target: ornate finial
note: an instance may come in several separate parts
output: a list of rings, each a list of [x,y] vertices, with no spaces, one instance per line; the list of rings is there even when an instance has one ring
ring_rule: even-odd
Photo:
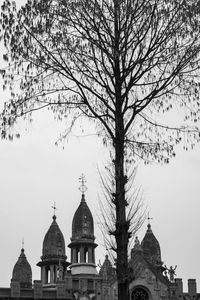
[[[24,249],[24,236],[22,239],[22,249]]]
[[[135,237],[135,241],[134,248],[133,249],[137,251],[142,251],[141,245],[139,240],[137,236]]]
[[[55,211],[57,210],[55,200],[54,202],[54,206],[53,204],[52,208],[54,211],[54,217],[55,215]]]
[[[147,217],[148,221],[148,225],[150,225],[150,220],[154,219],[153,218],[149,216],[151,214],[148,213],[148,219]]]
[[[81,185],[79,188],[79,189],[81,192],[83,196],[87,190],[87,188],[85,184],[86,182],[85,176],[83,173],[79,178],[79,183],[80,181]]]

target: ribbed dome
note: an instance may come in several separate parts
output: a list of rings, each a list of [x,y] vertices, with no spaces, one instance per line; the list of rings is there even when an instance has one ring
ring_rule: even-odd
[[[24,253],[24,249],[22,247],[21,253],[13,269],[12,278],[12,280],[15,280],[20,282],[20,287],[25,288],[31,288],[32,286],[32,272],[30,264],[28,262]]]
[[[89,208],[88,208],[87,204],[85,200],[84,193],[82,196],[81,202],[79,206],[74,215],[72,223],[72,236],[71,240],[85,239],[93,239],[94,241],[94,229],[93,218]]]
[[[149,224],[148,223],[148,228],[144,237],[141,243],[141,248],[142,246],[144,256],[149,262],[153,264],[160,265],[161,263],[161,255],[160,246],[158,241],[154,235],[151,229],[151,225]]]
[[[43,242],[42,259],[51,258],[55,258],[59,256],[65,256],[65,243],[63,235],[56,221],[56,217],[54,214],[53,219],[53,221],[49,229],[46,234]]]

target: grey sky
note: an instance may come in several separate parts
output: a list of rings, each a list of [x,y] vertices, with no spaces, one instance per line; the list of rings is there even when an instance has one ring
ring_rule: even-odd
[[[40,112],[33,124],[20,125],[22,129],[22,137],[14,142],[0,141],[0,187],[1,191],[0,222],[0,236],[1,242],[0,255],[1,259],[0,286],[9,286],[13,267],[20,253],[23,236],[25,241],[25,252],[33,270],[33,279],[40,279],[39,269],[36,265],[42,253],[42,244],[44,236],[51,223],[53,211],[51,207],[55,200],[57,205],[57,221],[64,235],[66,244],[70,243],[72,217],[80,201],[80,195],[78,179],[82,172],[86,175],[88,190],[86,194],[86,200],[94,216],[98,215],[98,200],[101,195],[97,166],[101,167],[106,160],[106,150],[95,137],[77,139],[73,137],[66,143],[63,151],[62,145],[55,147],[54,143],[58,137],[62,126],[53,121],[53,117]],[[178,277],[183,277],[185,283],[188,278],[197,278],[199,292],[200,290],[200,262],[199,258],[200,246],[199,232],[200,190],[200,144],[192,152],[183,152],[180,146],[177,152],[177,156],[169,165],[159,166],[155,164],[146,166],[140,165],[137,174],[137,186],[141,186],[144,193],[144,198],[153,218],[151,222],[153,231],[159,242],[161,247],[162,260],[169,266],[178,265],[176,272]],[[96,254],[96,262],[104,257],[106,253],[104,247],[98,246]],[[100,237],[97,224],[95,223],[96,241],[99,245],[102,241]],[[146,222],[138,234],[140,240],[145,234]],[[6,96],[1,89],[1,101]],[[69,259],[70,252],[67,248],[67,255]]]
[[[98,215],[98,199],[101,195],[97,167],[106,161],[106,151],[94,137],[82,139],[71,138],[63,151],[62,146],[54,147],[54,142],[59,133],[59,128],[51,118],[47,118],[43,112],[31,126],[27,125],[28,133],[24,129],[21,139],[12,142],[0,141],[0,165],[1,199],[0,216],[1,224],[0,229],[1,245],[0,254],[2,258],[0,277],[0,286],[9,286],[13,267],[19,255],[22,244],[22,238],[25,238],[25,249],[27,257],[32,266],[34,279],[39,279],[39,268],[35,266],[41,256],[43,238],[50,225],[53,212],[51,207],[56,200],[57,208],[58,223],[65,237],[66,244],[70,243],[72,217],[80,201],[80,195],[78,179],[82,172],[86,174],[88,190],[86,194],[86,200],[94,216]],[[199,200],[200,190],[199,178],[200,168],[200,148],[198,144],[194,151],[186,153],[180,150],[176,158],[168,165],[163,166],[153,165],[146,166],[140,165],[137,174],[137,186],[141,186],[144,192],[144,198],[153,218],[151,222],[153,231],[160,243],[162,252],[162,259],[168,266],[177,264],[177,277],[199,279],[199,271],[200,266],[199,257],[200,244],[199,239],[199,216],[200,204]],[[102,262],[106,250],[99,246],[96,255],[96,262],[100,258]],[[95,221],[97,244],[102,242],[98,230],[98,226]],[[137,235],[141,239],[146,229],[146,223]],[[70,250],[66,250],[69,259]]]

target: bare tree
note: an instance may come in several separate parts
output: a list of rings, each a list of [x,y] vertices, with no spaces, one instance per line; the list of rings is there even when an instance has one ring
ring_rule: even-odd
[[[100,175],[103,194],[103,199],[99,199],[101,214],[99,218],[100,229],[102,233],[103,239],[103,244],[108,252],[114,266],[116,263],[116,257],[117,247],[115,237],[115,226],[116,222],[115,205],[115,181],[114,164],[109,164],[109,166],[106,166],[106,172],[99,172],[99,176]],[[129,171],[128,182],[126,188],[126,199],[128,204],[127,206],[126,217],[129,224],[129,253],[133,245],[133,241],[137,232],[143,224],[147,216],[145,205],[144,207],[143,194],[140,188],[135,186],[136,168],[129,167]]]
[[[2,6],[1,23],[1,34],[6,50],[4,58],[8,63],[8,68],[1,70],[5,87],[11,88],[11,100],[5,104],[1,115],[0,124],[2,138],[13,138],[12,128],[19,117],[30,118],[32,112],[46,108],[51,109],[59,119],[64,119],[73,115],[72,125],[82,115],[95,122],[98,133],[111,150],[114,167],[115,190],[112,196],[115,209],[115,236],[117,251],[117,260],[118,296],[120,300],[128,299],[127,262],[127,250],[130,234],[130,223],[127,217],[126,209],[128,204],[126,198],[126,188],[128,176],[125,164],[133,162],[136,158],[151,159],[168,162],[169,158],[175,155],[174,146],[183,139],[191,145],[200,140],[198,128],[190,126],[199,119],[199,84],[198,80],[200,39],[200,1],[144,0],[29,0],[18,12],[14,1],[6,0]],[[177,107],[178,106],[184,117],[182,125],[159,124],[159,116]]]

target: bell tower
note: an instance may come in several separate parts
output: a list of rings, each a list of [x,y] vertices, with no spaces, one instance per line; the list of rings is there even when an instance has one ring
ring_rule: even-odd
[[[75,213],[73,218],[72,225],[72,233],[71,242],[68,246],[71,250],[71,264],[70,266],[72,275],[85,274],[97,275],[96,267],[95,262],[95,248],[98,246],[95,242],[93,217],[87,204],[85,198],[85,193],[87,189],[85,182],[85,178],[83,174],[79,179],[81,184],[79,189],[81,192],[81,201],[78,208]]]
[[[56,210],[55,203],[53,207],[54,210],[53,221],[48,230],[44,238],[43,245],[41,260],[37,265],[41,268],[41,279],[43,286],[55,286],[57,281],[64,279],[66,269],[69,264],[66,260],[67,258],[65,252],[65,243],[63,235],[56,221],[55,208]]]

